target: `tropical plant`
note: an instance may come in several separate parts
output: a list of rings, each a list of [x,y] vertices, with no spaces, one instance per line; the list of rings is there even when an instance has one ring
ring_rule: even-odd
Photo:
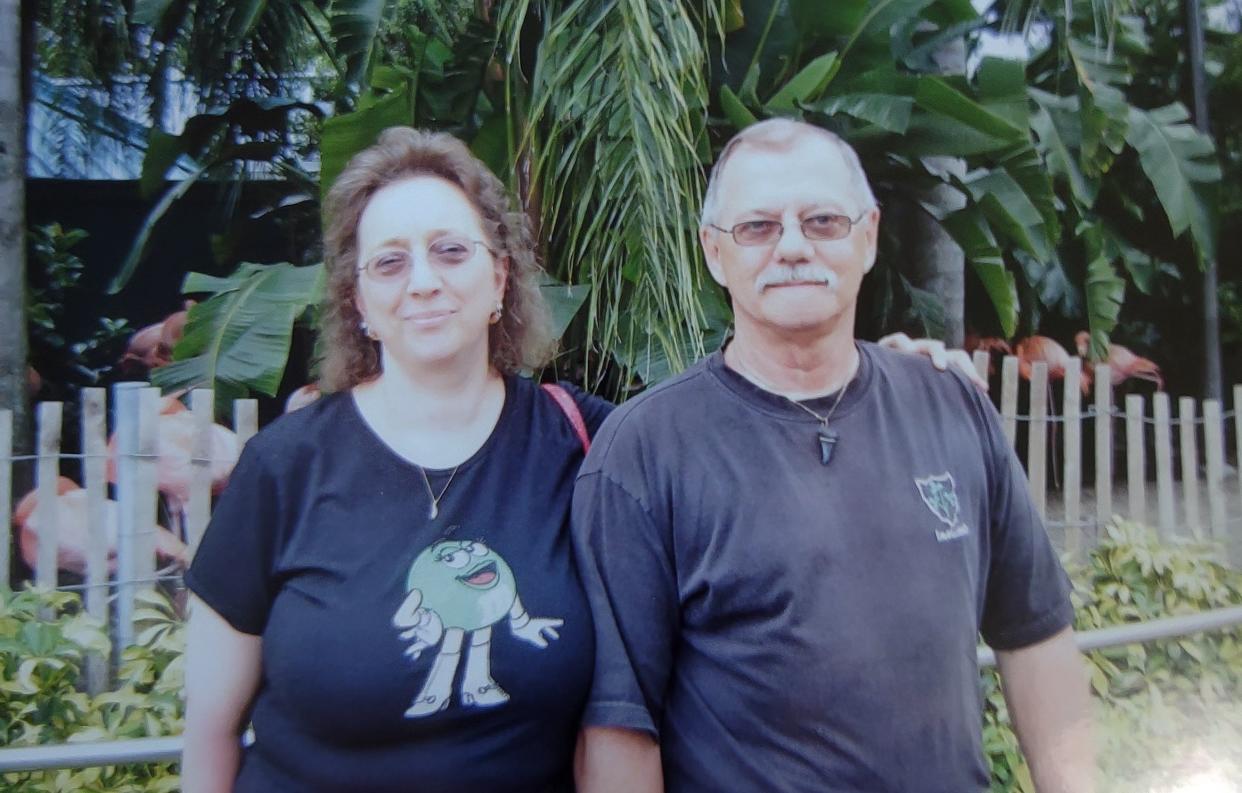
[[[195,79],[212,79],[195,43],[215,40],[198,29],[199,19],[216,19],[231,63],[258,53],[252,37],[299,30],[322,75],[314,103],[269,90],[262,101],[231,94],[232,104],[197,116],[179,136],[151,133],[143,184],[154,189],[172,172],[191,175],[166,189],[121,271],[118,286],[137,264],[153,223],[196,177],[236,178],[254,163],[289,180],[271,211],[314,216],[319,196],[351,156],[393,123],[447,130],[463,138],[517,192],[540,235],[546,266],[559,280],[589,288],[585,317],[571,327],[565,344],[594,385],[654,381],[682,367],[720,341],[730,318],[721,293],[702,273],[694,234],[706,167],[723,139],[757,118],[796,116],[838,131],[858,148],[892,221],[883,225],[879,265],[866,286],[862,330],[874,334],[914,318],[931,335],[950,325],[945,301],[904,264],[920,251],[918,227],[936,227],[960,246],[972,274],[968,292],[983,299],[974,322],[1012,337],[1022,323],[1031,331],[1048,315],[1087,320],[1097,352],[1116,325],[1127,282],[1144,291],[1169,267],[1141,233],[1159,209],[1171,241],[1179,235],[1209,253],[1212,239],[1211,191],[1219,176],[1211,140],[1193,131],[1177,104],[1148,105],[1130,91],[1130,75],[1149,47],[1147,25],[1126,2],[1009,3],[1005,15],[978,11],[966,0],[847,0],[830,4],[799,0],[566,1],[534,0],[473,6],[464,0],[306,0],[281,17],[263,3],[213,10],[211,2],[155,0],[137,4],[134,19],[151,23],[166,40],[176,28],[184,43],[160,51],[203,66]],[[941,52],[975,47],[983,31],[1009,32],[1021,21],[1034,44],[1030,61],[985,58],[968,74],[942,74]],[[298,265],[314,262],[311,243]],[[249,73],[271,73],[273,59]],[[305,166],[318,153],[320,173]]]
[[[287,264],[244,264],[229,277],[221,278],[195,273],[188,274],[182,287],[185,294],[211,293],[211,297],[190,307],[183,336],[174,349],[175,362],[151,371],[152,383],[168,391],[208,385],[214,389],[217,415],[228,415],[232,400],[246,396],[249,389],[274,397],[281,380],[288,357],[294,324],[319,300],[323,289],[323,265],[297,267]]]
[[[649,367],[652,355],[666,360],[675,372],[703,354],[706,321],[696,235],[698,202],[704,190],[703,165],[711,154],[705,134],[708,76],[707,43],[723,33],[720,3],[675,3],[623,0],[609,3],[511,3],[501,21],[510,86],[530,85],[514,164],[529,173],[524,196],[529,211],[537,217],[549,250],[548,262],[559,278],[591,285],[585,331],[592,350],[607,365],[614,357],[630,367]],[[522,61],[521,33],[536,23],[543,27],[530,62]]]
[[[1138,156],[1124,152],[1112,164],[1106,179],[1116,188],[1099,200],[1100,213],[1134,245],[1137,256],[1126,257],[1131,289],[1118,333],[1126,343],[1143,346],[1145,355],[1166,364],[1171,389],[1200,387],[1201,356],[1186,354],[1186,340],[1203,334],[1202,309],[1204,299],[1196,252],[1187,238],[1174,239],[1161,207],[1144,186],[1146,179]],[[1236,100],[1242,74],[1242,53],[1238,34],[1242,21],[1232,0],[1205,0],[1202,4],[1207,23],[1205,56],[1211,128],[1223,176],[1217,185],[1208,185],[1219,220],[1216,233],[1218,273],[1222,288],[1242,284],[1237,258],[1223,242],[1236,237],[1242,225],[1242,205],[1239,201],[1242,167],[1242,113]],[[1173,0],[1125,4],[1145,38],[1145,48],[1136,52],[1113,49],[1129,80],[1123,87],[1128,100],[1137,107],[1160,108],[1190,96],[1185,3]],[[1223,293],[1220,306],[1223,361],[1227,370],[1225,382],[1237,382],[1238,347],[1230,349],[1228,311]]]
[[[1161,779],[1174,786],[1186,772],[1185,756],[1207,752],[1218,764],[1242,771],[1242,714],[1236,706],[1242,694],[1242,629],[1236,628],[1153,642],[1101,649],[1087,655],[1095,709],[1102,791],[1156,790]],[[1178,541],[1161,542],[1150,528],[1121,520],[1106,527],[1106,539],[1091,552],[1084,566],[1070,568],[1074,583],[1075,629],[1084,631],[1242,604],[1242,575],[1220,564],[1221,548]],[[984,745],[993,769],[993,791],[1034,791],[1013,734],[995,670],[986,670],[982,678],[985,701]]]
[[[484,123],[498,117],[488,93],[497,83],[487,77],[497,32],[487,20],[458,13],[438,16],[417,4],[396,3],[397,19],[387,16],[395,10],[384,3],[339,2],[331,6],[328,17],[333,53],[346,75],[333,99],[339,113],[325,119],[318,133],[319,177],[303,169],[295,151],[284,159],[279,170],[286,178],[286,188],[273,202],[272,212],[318,214],[319,198],[354,153],[373,142],[383,128],[401,123],[451,131],[475,142],[478,153],[502,174],[505,146]],[[318,240],[306,240],[304,266],[246,264],[225,280],[191,273],[182,289],[188,294],[207,290],[217,296],[191,309],[184,338],[174,351],[175,362],[152,373],[153,382],[169,390],[207,385],[215,388],[218,408],[249,390],[274,395],[288,358],[291,331],[297,318],[313,324],[313,312],[305,311],[322,297],[322,265],[310,263]],[[221,151],[263,155],[278,151],[293,129],[290,110],[317,114],[316,105],[269,98],[261,107],[244,99],[221,113],[195,116],[177,139],[168,138],[164,151],[148,150],[144,172],[155,181],[181,156],[201,148],[204,140],[220,146],[240,118],[250,119],[247,141],[259,127],[270,130],[264,151],[251,142],[224,144]],[[588,294],[585,287],[566,286],[549,277],[542,286],[552,310],[555,333],[562,334]],[[452,42],[423,32],[412,23],[425,17],[455,38]],[[127,277],[141,256],[141,237],[121,275]],[[143,227],[148,234],[168,204],[160,202]],[[167,195],[175,197],[185,191],[184,182],[174,184]]]
[[[74,250],[88,235],[82,229],[64,229],[57,223],[32,228],[29,236],[32,265],[26,307],[31,363],[42,378],[65,387],[99,385],[110,374],[119,355],[123,340],[130,331],[126,320],[100,317],[96,326],[86,338],[68,338],[63,331],[67,300],[79,289],[84,263]]]
[[[1,746],[26,746],[174,735],[179,733],[184,712],[182,703],[184,630],[168,598],[153,592],[141,594],[136,614],[137,644],[124,650],[116,688],[93,697],[81,691],[84,665],[89,656],[107,657],[111,646],[103,626],[83,613],[79,597],[70,593],[31,589],[0,593],[0,741]],[[4,789],[16,793],[57,793],[70,790],[89,790],[101,793],[137,790],[172,793],[179,789],[179,779],[171,766],[151,764],[5,774],[0,779]]]
[[[1153,280],[1165,267],[1154,251],[1170,249],[1163,239],[1188,238],[1192,264],[1215,255],[1217,185],[1221,174],[1213,141],[1192,128],[1187,110],[1171,96],[1157,99],[1131,87],[1143,61],[1150,57],[1152,36],[1160,33],[1155,19],[1141,15],[1142,4],[1117,2],[1104,6],[1106,15],[1091,14],[1092,6],[1083,1],[1067,6],[1050,5],[1042,14],[1050,44],[1032,60],[1032,97],[1037,105],[1036,130],[1046,150],[1058,152],[1046,160],[1058,179],[1059,195],[1067,204],[1066,220],[1090,232],[1081,234],[1088,267],[1102,273],[1105,260],[1113,267],[1124,266],[1130,281],[1140,292],[1150,293]],[[1093,326],[1093,351],[1102,354],[1105,340]],[[1092,312],[1093,294],[1088,289],[1088,313]]]
[[[1131,209],[1146,195],[1158,200],[1173,236],[1188,232],[1201,251],[1211,251],[1211,188],[1219,178],[1211,140],[1191,129],[1179,104],[1149,109],[1131,104],[1125,94],[1128,60],[1146,47],[1142,24],[1117,4],[1103,4],[1109,16],[1102,21],[1089,2],[1012,4],[1011,12],[1045,34],[1029,63],[984,57],[971,77],[931,74],[929,57],[949,40],[975,41],[979,29],[1004,30],[1006,25],[964,3],[915,0],[834,4],[831,12],[812,2],[770,5],[757,39],[744,31],[759,23],[748,16],[746,28],[726,40],[725,61],[731,68],[720,89],[720,107],[727,118],[726,133],[764,115],[796,115],[838,131],[858,147],[882,198],[916,204],[937,220],[962,247],[1002,334],[1013,336],[1021,316],[1032,331],[1046,310],[1087,320],[1098,351],[1116,323],[1125,285],[1117,270],[1122,266],[1144,287],[1159,266],[1110,219],[1108,200],[1128,194]],[[1144,183],[1112,179],[1108,171],[1120,156],[1137,157]],[[891,292],[877,301],[882,325],[890,325]],[[943,166],[944,156],[962,158],[965,173]],[[907,289],[915,309],[929,305],[924,296]],[[934,330],[934,319],[924,307],[920,312],[925,330]],[[898,282],[882,265],[873,279]],[[742,3],[745,11],[761,11],[761,3]],[[894,261],[891,244],[880,265]]]

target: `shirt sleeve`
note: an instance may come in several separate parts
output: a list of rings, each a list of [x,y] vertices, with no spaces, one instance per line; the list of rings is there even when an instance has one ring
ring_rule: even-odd
[[[590,393],[569,382],[562,381],[558,384],[563,388],[573,397],[579,408],[588,431],[588,435],[593,438],[604,421],[616,407],[612,402]]]
[[[278,479],[266,466],[252,441],[243,450],[226,488],[215,506],[208,526],[185,579],[188,588],[240,632],[257,635],[263,632],[275,593],[274,570],[279,522],[279,504]]]
[[[659,730],[679,618],[679,604],[668,531],[657,524],[646,505],[607,474],[596,472],[582,475],[576,485],[573,506],[575,552],[594,621],[596,652],[593,685],[583,717],[584,726],[616,727],[645,732],[658,739]]]
[[[991,507],[990,554],[981,632],[988,645],[997,650],[1013,650],[1036,643],[1072,624],[1074,614],[1069,595],[1070,583],[1029,494],[1026,476],[1014,451],[1004,437],[999,416],[992,404],[976,393],[975,400],[984,420],[987,441],[990,445]]]

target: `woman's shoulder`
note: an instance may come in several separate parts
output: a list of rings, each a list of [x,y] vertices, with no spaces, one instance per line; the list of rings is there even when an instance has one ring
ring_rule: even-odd
[[[289,413],[282,414],[269,423],[246,443],[247,450],[253,448],[253,453],[271,461],[296,459],[294,452],[309,452],[329,445],[334,436],[350,433],[350,421],[356,412],[352,404],[352,395],[347,391],[324,395],[310,404]]]
[[[599,427],[616,406],[612,402],[591,393],[568,381],[558,381],[551,383],[541,383],[525,378],[516,378],[517,387],[530,393],[530,399],[537,400],[536,405],[543,405],[543,409],[552,409],[564,414],[565,410],[549,389],[558,389],[571,397],[586,426],[589,436],[593,437]]]

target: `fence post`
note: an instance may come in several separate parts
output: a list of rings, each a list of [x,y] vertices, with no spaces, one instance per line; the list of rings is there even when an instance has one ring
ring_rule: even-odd
[[[972,356],[972,360],[976,373],[985,383],[989,378],[990,354],[984,350],[975,350]]]
[[[1239,515],[1242,516],[1242,384],[1233,386],[1233,404],[1235,435],[1235,457],[1238,475]],[[1242,523],[1230,523],[1230,535],[1229,540],[1232,552],[1231,558],[1236,567],[1242,567]]]
[[[1107,364],[1097,364],[1094,370],[1096,416],[1095,421],[1096,491],[1096,506],[1097,530],[1107,524],[1112,515],[1112,415],[1111,370]]]
[[[154,587],[157,524],[159,503],[158,478],[160,446],[159,421],[161,406],[161,393],[157,387],[143,387],[139,394],[138,457],[137,498],[134,505],[137,511],[136,522],[137,574],[142,584],[138,589],[146,590]]]
[[[1224,540],[1226,535],[1226,522],[1223,492],[1224,466],[1224,448],[1222,428],[1223,422],[1220,400],[1208,399],[1203,402],[1204,424],[1204,437],[1206,468],[1206,482],[1209,506],[1210,522],[1208,536],[1216,540]]]
[[[1018,380],[1018,359],[1013,356],[1007,356],[1003,359],[1002,372],[1001,410],[1003,422],[1003,431],[1010,445],[1016,449],[1016,443]]]
[[[1187,526],[1198,540],[1203,538],[1199,509],[1198,478],[1198,462],[1195,421],[1196,409],[1195,400],[1191,397],[1181,397],[1179,401],[1178,422],[1183,493]]]
[[[1145,461],[1145,433],[1143,432],[1144,400],[1141,395],[1131,394],[1126,396],[1126,442],[1128,503],[1130,520],[1146,524]]]
[[[1030,419],[1028,429],[1028,474],[1030,489],[1036,510],[1041,519],[1046,515],[1046,455],[1048,393],[1047,362],[1039,361],[1032,365],[1030,385]]]
[[[140,394],[147,384],[139,382],[116,383],[113,388],[114,434],[115,441],[114,456],[118,513],[115,629],[113,646],[114,658],[118,664],[122,649],[133,643],[133,616],[135,608],[135,579],[137,575],[137,552],[135,535],[138,530],[136,503],[138,495],[137,472],[139,440]]]
[[[0,511],[7,525],[12,514],[12,471],[13,467],[12,420],[12,411],[8,409],[0,409]],[[9,532],[4,541],[0,543],[0,592],[7,594],[11,589],[10,576],[13,532]]]
[[[1073,356],[1067,364],[1063,382],[1064,456],[1064,494],[1066,533],[1065,547],[1075,561],[1081,557],[1083,545],[1080,511],[1081,469],[1081,359]]]
[[[257,433],[258,426],[257,399],[236,399],[234,403],[234,431],[237,435],[239,451],[250,438]]]
[[[1235,456],[1238,472],[1239,515],[1242,515],[1242,385],[1235,385],[1233,389],[1233,405],[1235,432]],[[1240,527],[1234,540],[1238,547],[1242,553],[1242,527]],[[0,453],[5,447],[0,444]]]
[[[36,583],[39,587],[51,589],[58,585],[59,510],[58,487],[60,446],[62,431],[63,405],[59,402],[41,402],[37,408],[38,434],[38,458],[36,474],[37,503],[35,509],[38,532],[38,548],[36,560]]]
[[[214,420],[214,392],[210,389],[196,389],[191,392],[191,408],[194,420],[194,437],[191,453],[191,477],[185,524],[186,540],[192,560],[210,517],[212,436]]]
[[[1167,540],[1173,535],[1175,522],[1175,503],[1173,490],[1172,459],[1170,428],[1170,402],[1168,394],[1164,392],[1156,392],[1153,397],[1155,424],[1155,446],[1157,481],[1157,492],[1159,523],[1159,532],[1162,540]]]
[[[83,464],[83,483],[87,497],[86,524],[87,539],[85,563],[85,607],[87,614],[108,626],[108,516],[106,466],[106,390],[102,388],[83,388],[80,393]],[[86,658],[86,678],[88,692],[94,696],[107,688],[107,659],[92,654]]]

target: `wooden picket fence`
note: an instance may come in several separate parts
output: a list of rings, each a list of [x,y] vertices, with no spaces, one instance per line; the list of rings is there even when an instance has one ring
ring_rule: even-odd
[[[143,383],[119,383],[113,387],[112,409],[115,449],[115,500],[117,504],[116,575],[109,575],[106,501],[108,497],[107,390],[102,388],[83,388],[80,395],[81,453],[75,454],[62,450],[63,402],[42,402],[36,407],[36,454],[16,457],[12,452],[12,416],[10,410],[0,410],[0,515],[13,515],[12,464],[34,462],[38,551],[34,567],[34,582],[38,587],[81,590],[86,612],[110,626],[114,649],[113,665],[119,663],[119,650],[133,643],[137,593],[152,589],[164,578],[180,579],[180,572],[161,577],[155,567],[155,536],[159,498],[157,487],[158,444],[157,427],[161,403],[160,390]],[[196,390],[190,393],[190,409],[196,426],[190,458],[191,478],[183,528],[191,555],[208,523],[211,505],[211,436],[215,396],[211,390]],[[61,586],[57,563],[60,529],[57,494],[62,460],[81,460],[81,484],[86,493],[86,571],[81,584]],[[243,399],[234,401],[234,429],[240,446],[258,431],[257,400]],[[88,689],[94,693],[103,689],[109,676],[105,659],[89,659],[87,670]],[[9,582],[14,531],[9,542],[0,543],[0,588],[10,590],[15,582]]]
[[[1242,460],[1242,384],[1232,387],[1233,411],[1224,414],[1219,400],[1207,399],[1178,398],[1176,417],[1172,413],[1172,398],[1162,391],[1151,395],[1150,416],[1145,395],[1125,394],[1123,406],[1115,404],[1110,367],[1095,365],[1090,404],[1083,405],[1081,359],[1073,359],[1065,372],[1059,416],[1051,403],[1047,363],[1032,364],[1026,414],[1019,414],[1019,368],[1016,356],[1003,358],[999,404],[1005,434],[1025,463],[1031,494],[1037,509],[1063,551],[1078,556],[1099,538],[1100,529],[1117,515],[1155,527],[1163,539],[1211,540],[1222,545],[1233,564],[1242,566],[1242,479],[1226,460],[1226,424],[1233,421],[1235,460]],[[979,350],[972,359],[981,377],[988,377],[989,355]],[[1083,454],[1085,423],[1090,421],[1094,451],[1089,461]],[[1047,476],[1050,465],[1061,474],[1058,487],[1050,488]],[[1094,463],[1093,487],[1084,482],[1084,462]],[[1124,451],[1124,471],[1114,470],[1115,450]],[[1026,425],[1024,450],[1018,424]],[[1050,450],[1049,437],[1058,441]]]
[[[1242,385],[1233,387],[1233,411],[1225,415],[1218,400],[1178,399],[1175,419],[1168,394],[1155,393],[1148,418],[1144,396],[1127,394],[1123,411],[1115,407],[1108,366],[1096,366],[1094,400],[1083,406],[1080,364],[1076,359],[1065,376],[1059,415],[1049,399],[1047,364],[1034,363],[1025,414],[1020,414],[1018,361],[1010,356],[1002,364],[999,404],[1005,433],[1026,464],[1033,501],[1062,551],[1080,555],[1098,539],[1101,527],[1118,514],[1156,527],[1163,537],[1219,541],[1228,549],[1233,563],[1242,567],[1242,481],[1226,463],[1225,425],[1233,420],[1236,459],[1242,459]],[[155,566],[155,529],[159,497],[157,482],[159,390],[144,383],[123,383],[113,386],[111,424],[115,438],[115,496],[118,520],[115,576],[109,573],[106,530],[108,398],[104,388],[83,389],[80,397],[81,453],[66,453],[62,448],[63,403],[41,402],[36,410],[37,454],[24,457],[13,456],[11,413],[0,409],[0,514],[13,515],[12,464],[32,461],[35,466],[39,547],[34,576],[39,587],[57,587],[61,581],[57,565],[60,528],[56,495],[62,460],[81,460],[81,484],[87,492],[87,551],[84,582],[59,588],[82,590],[86,611],[111,625],[115,648],[125,647],[133,641],[136,595],[165,579],[179,580],[179,571],[163,577]],[[211,504],[211,440],[214,400],[211,390],[195,390],[188,399],[195,426],[190,490],[182,530],[191,555],[208,523]],[[234,402],[233,425],[240,446],[257,431],[257,401],[247,399]],[[88,666],[88,687],[96,691],[106,684],[110,671],[102,658]],[[0,588],[8,588],[12,541],[0,543]],[[1084,458],[1084,423],[1092,422],[1094,458]],[[1114,452],[1120,443],[1125,453],[1124,478],[1114,468]],[[988,355],[979,351],[973,360],[981,375],[987,377]],[[1084,463],[1094,463],[1093,488],[1084,484]],[[1149,490],[1154,481],[1154,509],[1149,509]],[[1048,470],[1051,465],[1058,479],[1049,485]],[[1150,477],[1149,447],[1155,475]],[[1204,465],[1200,476],[1200,448]]]

